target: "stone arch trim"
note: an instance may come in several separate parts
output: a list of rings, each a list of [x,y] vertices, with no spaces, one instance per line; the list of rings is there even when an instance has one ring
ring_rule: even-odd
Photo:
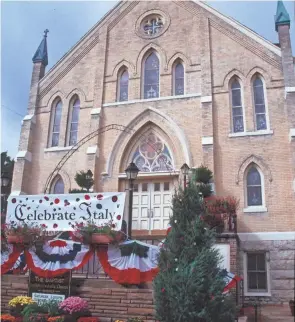
[[[60,178],[62,179],[64,183],[65,193],[69,193],[68,192],[71,188],[71,180],[69,175],[65,170],[61,169],[57,175],[52,179],[49,186],[50,188],[50,193],[51,193],[53,185],[54,185],[56,181]],[[44,192],[44,189],[43,190]]]
[[[145,58],[148,53],[154,50],[159,56],[160,60],[160,72],[163,73],[167,71],[167,57],[166,53],[163,48],[158,45],[154,43],[149,43],[149,44],[142,48],[137,58],[136,67],[136,75],[141,74],[142,63],[144,58]]]
[[[116,163],[116,170],[119,174],[119,166],[121,163],[121,159],[125,152],[128,144],[132,138],[135,132],[137,133],[141,129],[149,123],[153,124],[162,130],[169,138],[169,134],[176,136],[178,142],[175,142],[176,147],[179,152],[182,156],[183,162],[186,162],[189,166],[192,165],[192,159],[189,147],[188,141],[182,129],[178,126],[176,122],[167,115],[160,111],[156,109],[149,107],[142,112],[133,119],[127,126],[135,131],[133,132],[122,132],[118,137],[113,146],[110,154],[107,161],[106,168],[106,173],[111,177],[114,171],[114,166]],[[122,154],[119,157],[118,151],[122,150]]]
[[[241,79],[242,84],[240,85],[244,85],[245,83],[246,78],[243,73],[236,69],[232,69],[224,78],[223,82],[223,86],[222,84],[224,90],[228,90],[229,88],[229,84],[231,80],[234,76],[236,76]]]
[[[111,77],[117,79],[118,73],[124,66],[128,71],[129,75],[131,75],[135,76],[136,72],[134,64],[126,60],[122,60],[114,67]]]
[[[263,173],[265,179],[268,179],[269,183],[273,181],[272,173],[269,167],[264,160],[260,157],[253,154],[251,155],[250,155],[242,161],[238,170],[238,172],[236,176],[236,184],[239,185],[241,181],[242,182],[243,182],[244,174],[249,165],[254,164],[258,166],[261,170]]]
[[[257,67],[252,68],[248,73],[246,77],[246,78],[248,85],[251,85],[253,80],[253,77],[257,74],[261,76],[266,84],[266,85],[270,85],[271,81],[271,78],[267,71],[261,68],[256,66]]]
[[[191,60],[185,55],[183,53],[179,52],[175,54],[169,59],[167,66],[168,71],[172,71],[172,68],[177,59],[180,59],[184,64],[185,70],[189,69],[189,68],[192,64]]]
[[[57,91],[48,98],[50,99],[48,99],[46,104],[44,105],[48,107],[49,111],[53,110],[52,109],[53,103],[57,98],[60,98],[62,102],[62,104],[64,104],[66,99],[66,97],[65,93],[59,90]]]
[[[84,103],[85,105],[86,99],[87,101],[86,95],[83,90],[79,88],[76,88],[74,89],[70,92],[67,94],[66,99],[70,102],[75,95],[77,95],[80,101],[80,107],[83,107]]]

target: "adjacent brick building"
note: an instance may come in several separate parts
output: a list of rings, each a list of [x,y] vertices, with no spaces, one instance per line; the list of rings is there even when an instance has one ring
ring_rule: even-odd
[[[128,187],[124,171],[132,159],[141,170],[134,191],[133,228],[139,234],[160,234],[165,231],[169,218],[171,193],[181,177],[179,168],[186,162],[191,168],[205,164],[214,171],[214,190],[217,195],[233,195],[241,201],[238,216],[239,256],[228,261],[227,268],[244,276],[246,296],[260,296],[268,302],[288,301],[294,296],[295,201],[295,78],[289,31],[290,20],[282,2],[278,2],[275,26],[279,37],[279,44],[273,44],[238,22],[221,14],[204,3],[191,1],[160,2],[156,1],[119,2],[59,61],[45,74],[47,59],[46,33],[33,59],[33,69],[28,112],[23,121],[18,154],[14,171],[13,194],[42,194],[47,188],[53,193],[65,193],[76,187],[74,179],[76,171],[91,169],[95,178],[94,191],[123,191]],[[46,186],[47,179],[68,151],[75,151],[59,171],[54,172]],[[83,144],[75,144],[95,130],[99,132]],[[229,257],[233,250],[225,251],[225,256]],[[236,247],[235,242],[229,242],[230,247]]]

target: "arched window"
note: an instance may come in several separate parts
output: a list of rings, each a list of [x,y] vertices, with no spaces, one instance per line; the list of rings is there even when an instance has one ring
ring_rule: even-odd
[[[72,102],[70,109],[71,113],[69,121],[70,121],[69,130],[69,146],[73,146],[77,143],[78,137],[78,128],[79,118],[80,106],[80,102],[79,98],[75,98]]]
[[[61,177],[59,177],[55,180],[54,181],[51,189],[51,193],[56,194],[64,194],[64,183]]]
[[[118,90],[118,101],[128,101],[128,89],[129,79],[129,75],[127,70],[124,70],[120,75],[119,81],[118,84],[119,89]]]
[[[143,88],[144,94],[144,99],[148,99],[155,98],[159,97],[159,60],[156,54],[157,53],[152,52],[146,59],[144,63],[144,84]]]
[[[180,62],[179,62],[175,65],[174,69],[173,82],[173,94],[176,95],[184,95],[184,67],[182,63]]]
[[[247,206],[262,206],[263,204],[262,180],[261,175],[256,166],[253,165],[248,169],[246,179],[247,199]]]
[[[238,79],[234,79],[232,83],[231,84],[231,93],[232,113],[232,128],[233,132],[244,132],[244,126],[243,109],[242,102],[241,87],[240,83]]]
[[[174,167],[172,158],[169,150],[167,146],[163,140],[157,135],[152,131],[146,134],[141,138],[135,151],[132,157],[133,161],[142,172],[166,172],[173,171]]]
[[[54,147],[58,146],[59,142],[60,127],[62,112],[62,104],[61,100],[58,100],[55,105],[53,109],[53,113],[52,132],[52,139],[51,146]]]
[[[264,88],[262,79],[258,76],[257,75],[253,82],[254,103],[255,107],[255,122],[256,130],[263,130],[267,129],[266,109],[265,106]]]

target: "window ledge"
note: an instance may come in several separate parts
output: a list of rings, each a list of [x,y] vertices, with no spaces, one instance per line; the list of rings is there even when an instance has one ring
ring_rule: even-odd
[[[267,212],[267,208],[264,206],[250,206],[248,207],[243,209],[243,212],[246,213],[258,213]]]
[[[166,172],[149,172],[147,173],[143,172],[139,172],[137,178],[154,177],[158,177],[177,176],[179,175],[179,171],[175,170],[176,171]],[[120,173],[118,177],[122,179],[127,177],[125,173]]]
[[[78,148],[74,146],[68,146],[66,147],[54,147],[46,148],[45,147],[44,152],[55,152],[68,151],[73,149],[75,150]]]
[[[227,136],[232,137],[238,137],[253,136],[270,135],[271,135],[275,132],[272,130],[262,130],[260,131],[244,132],[231,133]]]
[[[247,296],[252,297],[250,296],[264,297],[268,296],[269,298],[271,295],[271,293],[269,292],[264,292],[266,293],[260,292],[245,292],[244,295]]]

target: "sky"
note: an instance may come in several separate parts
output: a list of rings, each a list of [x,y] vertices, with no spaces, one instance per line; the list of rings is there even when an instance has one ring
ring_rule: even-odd
[[[7,151],[11,157],[15,157],[17,152],[22,119],[26,114],[32,70],[32,58],[43,36],[43,31],[49,28],[48,39],[48,62],[47,71],[107,12],[115,5],[117,1],[16,1],[1,1],[1,151]],[[276,43],[278,39],[274,24],[274,16],[276,12],[277,1],[208,1],[208,4],[224,14],[234,18],[270,41]],[[284,1],[285,6],[291,18],[291,39],[293,39],[293,57],[295,53],[294,1]]]

